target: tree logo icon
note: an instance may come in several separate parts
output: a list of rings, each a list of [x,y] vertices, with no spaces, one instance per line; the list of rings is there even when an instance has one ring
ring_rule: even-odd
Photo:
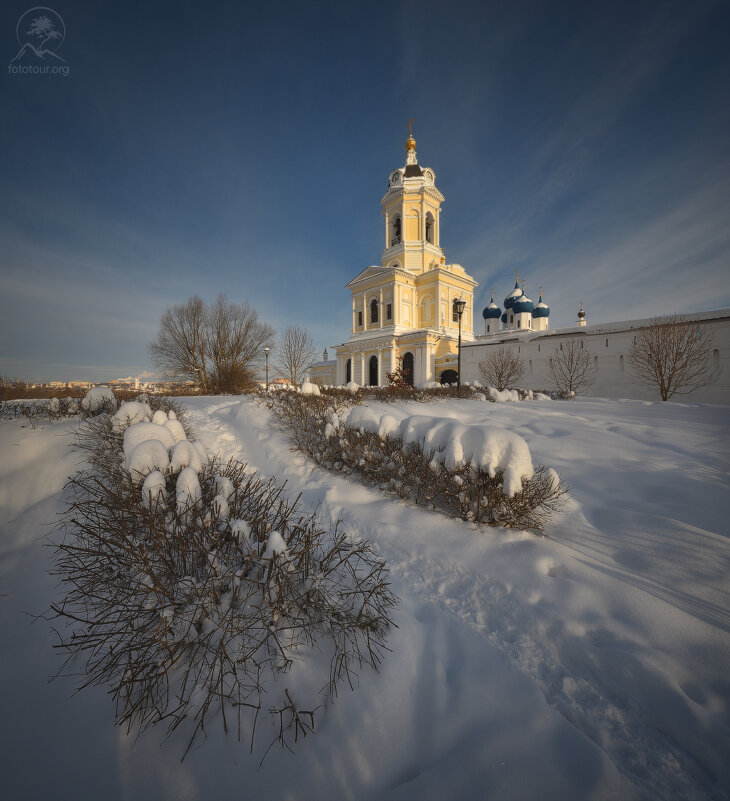
[[[60,15],[48,7],[36,7],[27,11],[19,18],[16,30],[16,34],[20,47],[18,54],[10,61],[11,65],[38,61],[65,64],[66,60],[57,53],[65,38],[65,25]]]

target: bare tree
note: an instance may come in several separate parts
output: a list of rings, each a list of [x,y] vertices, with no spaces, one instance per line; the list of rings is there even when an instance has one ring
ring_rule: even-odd
[[[152,361],[169,379],[194,380],[203,392],[209,392],[207,353],[207,312],[205,303],[197,295],[190,298],[183,304],[170,307],[163,314],[160,321],[160,329],[156,341],[150,344],[149,348]]]
[[[295,384],[301,384],[316,358],[316,352],[311,335],[305,330],[297,326],[289,326],[281,334],[272,362],[281,374]]]
[[[720,372],[719,365],[713,367],[711,331],[697,322],[689,321],[684,315],[668,315],[652,319],[650,326],[640,331],[629,355],[629,362],[639,382],[659,389],[663,402],[675,395],[687,394],[718,379]]]
[[[246,302],[238,304],[228,301],[225,295],[220,294],[216,300],[208,309],[207,322],[208,354],[211,365],[211,380],[215,391],[224,392],[239,392],[253,383],[253,369],[261,363],[263,356],[263,347],[273,339],[274,331],[269,325],[260,321],[256,311]]]
[[[491,352],[485,361],[479,363],[480,372],[483,380],[488,386],[492,386],[501,391],[517,383],[525,374],[525,366],[523,360],[515,353],[501,346],[497,351]]]
[[[571,394],[580,394],[589,389],[595,382],[599,372],[592,362],[590,353],[581,347],[581,343],[574,339],[566,341],[560,347],[556,347],[548,363],[548,372],[557,389],[564,393]]]
[[[236,392],[246,388],[253,380],[253,370],[261,360],[263,347],[273,339],[274,333],[272,328],[258,319],[257,312],[246,303],[234,304],[221,293],[213,304],[207,305],[197,296],[190,298],[186,303],[168,308],[162,316],[157,340],[149,345],[152,361],[169,379],[193,380],[203,392]]]

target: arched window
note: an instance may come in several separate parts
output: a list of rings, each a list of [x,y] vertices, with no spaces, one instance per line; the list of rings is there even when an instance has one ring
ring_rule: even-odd
[[[391,246],[393,246],[400,243],[401,239],[401,220],[400,215],[396,214],[393,219],[392,225],[391,236]]]
[[[531,376],[533,372],[533,364],[531,358],[529,361],[529,372]]]
[[[594,358],[594,367],[597,368],[598,366],[598,358],[596,355]]]
[[[440,377],[440,382],[442,385],[449,384],[456,384],[458,380],[458,375],[456,371],[452,369],[448,369],[443,371]]]
[[[378,361],[377,356],[373,355],[369,361],[369,386],[378,386]]]
[[[714,349],[712,356],[713,370],[719,370],[720,364],[720,355],[718,349]]]
[[[376,299],[373,299],[370,304],[370,323],[378,323],[378,303]]]
[[[521,320],[518,320],[517,325],[518,328],[521,328]]]
[[[619,361],[620,369],[623,373],[624,370],[624,356],[622,355],[619,356]]]
[[[425,238],[428,243],[433,243],[433,217],[430,211],[426,214],[425,227]]]
[[[412,352],[408,352],[404,354],[402,361],[402,367],[404,379],[409,385],[413,386],[414,382],[414,357]]]
[[[352,360],[347,358],[346,365],[346,383],[350,383],[352,380]]]

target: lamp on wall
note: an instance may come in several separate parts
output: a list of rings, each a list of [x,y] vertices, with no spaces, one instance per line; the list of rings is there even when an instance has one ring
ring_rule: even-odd
[[[462,316],[466,305],[466,301],[462,299],[454,300],[454,308],[458,316],[459,329],[458,342],[458,352],[457,375],[457,391],[460,391],[461,385],[461,334]]]
[[[269,387],[269,359],[270,347],[264,347],[264,351],[266,359],[266,390],[268,393]]]

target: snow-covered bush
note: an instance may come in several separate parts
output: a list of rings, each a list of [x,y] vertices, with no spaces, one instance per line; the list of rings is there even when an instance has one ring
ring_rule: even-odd
[[[224,464],[208,459],[199,443],[175,438],[169,423],[186,424],[172,409],[135,422],[139,409],[127,407],[122,415],[92,417],[83,425],[79,442],[88,455],[87,466],[69,480],[67,511],[55,536],[55,573],[65,586],[65,597],[51,609],[63,623],[60,646],[68,655],[69,672],[85,671],[81,683],[105,685],[116,702],[116,721],[130,729],[144,729],[164,721],[170,731],[187,727],[188,747],[205,735],[211,720],[218,718],[227,731],[232,722],[239,735],[259,743],[262,727],[270,731],[264,738],[291,748],[298,737],[313,730],[315,710],[332,697],[343,678],[352,687],[362,666],[379,666],[395,599],[389,590],[387,567],[364,542],[353,541],[337,526],[326,528],[283,496],[283,486],[248,472],[245,465],[234,460]]]
[[[316,384],[306,381],[301,384],[300,390],[301,394],[308,395],[320,395],[320,389]]]
[[[465,520],[481,524],[543,531],[550,518],[562,505],[566,488],[554,471],[544,467],[534,469],[527,444],[520,436],[504,430],[467,427],[455,421],[418,414],[400,421],[390,414],[375,415],[368,407],[338,405],[324,394],[319,399],[296,396],[277,396],[271,400],[272,408],[287,430],[295,447],[326,469],[355,475],[387,492]]]
[[[91,415],[107,412],[111,413],[117,410],[117,400],[112,390],[107,387],[91,387],[81,402],[82,410]]]

